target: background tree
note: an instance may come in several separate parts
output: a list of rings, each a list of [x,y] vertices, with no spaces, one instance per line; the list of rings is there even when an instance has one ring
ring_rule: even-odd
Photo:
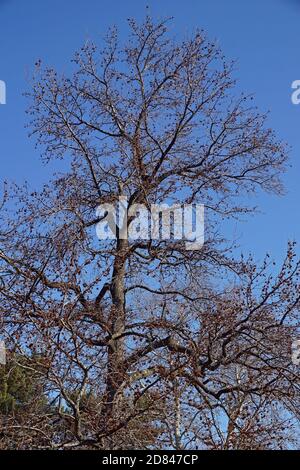
[[[178,44],[168,36],[166,21],[156,23],[148,17],[142,25],[129,21],[131,32],[127,45],[119,45],[116,30],[110,30],[102,50],[89,42],[74,56],[74,74],[68,78],[38,64],[31,96],[30,126],[42,150],[44,160],[65,159],[67,169],[38,191],[13,187],[9,193],[18,209],[15,216],[4,215],[6,236],[1,237],[0,257],[2,277],[1,289],[2,333],[12,345],[25,351],[33,343],[38,353],[46,354],[43,371],[49,394],[54,402],[58,421],[63,421],[64,431],[48,431],[46,447],[71,448],[81,447],[118,449],[143,447],[218,448],[278,447],[288,445],[293,435],[283,436],[281,428],[288,419],[292,430],[297,416],[298,373],[291,363],[290,345],[298,323],[299,291],[299,269],[291,246],[277,278],[269,275],[268,258],[260,268],[250,260],[235,260],[218,231],[219,221],[251,211],[240,202],[258,190],[280,193],[282,188],[279,178],[286,161],[286,148],[266,126],[265,119],[253,106],[251,97],[236,95],[231,64],[226,62],[218,47],[207,39],[202,31]],[[98,241],[96,235],[96,209],[100,204],[115,203],[125,195],[128,199],[128,213],[134,204],[203,203],[206,209],[206,242],[201,250],[188,251],[183,240],[123,240],[120,226],[113,241]],[[278,430],[269,444],[268,425]],[[152,434],[138,436],[144,422]],[[93,397],[89,405],[81,406],[87,396]],[[128,218],[128,225],[134,223],[134,215]]]
[[[17,354],[7,353],[7,363],[0,366],[0,422],[1,426],[0,435],[0,449],[21,449],[33,447],[33,443],[38,436],[38,441],[45,443],[45,439],[41,432],[41,422],[50,416],[50,406],[45,392],[43,376],[40,372],[43,358],[33,357],[29,359],[23,355]],[[44,422],[42,427],[50,425]]]

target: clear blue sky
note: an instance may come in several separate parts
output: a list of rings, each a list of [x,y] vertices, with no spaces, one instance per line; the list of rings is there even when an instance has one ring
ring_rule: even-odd
[[[292,167],[284,178],[288,194],[283,198],[261,195],[257,201],[263,213],[229,230],[239,236],[240,245],[247,251],[251,250],[260,258],[266,250],[280,260],[288,239],[300,240],[299,206],[300,192],[300,107],[291,104],[291,83],[300,77],[300,0],[252,0],[247,2],[240,0],[165,0],[161,1],[127,0],[0,0],[0,79],[7,83],[7,104],[0,107],[0,147],[1,169],[0,184],[4,179],[21,181],[26,180],[33,184],[46,180],[52,169],[43,167],[39,160],[39,156],[24,128],[26,102],[21,93],[27,90],[34,63],[39,57],[45,62],[67,72],[73,52],[88,38],[97,39],[103,35],[110,24],[118,25],[122,35],[126,35],[127,29],[126,17],[143,18],[148,4],[150,13],[154,17],[174,16],[171,33],[181,36],[197,27],[204,27],[211,38],[217,39],[228,58],[237,59],[239,87],[245,91],[256,94],[256,102],[262,111],[271,110],[269,124],[275,129],[280,137],[292,145],[291,160]]]

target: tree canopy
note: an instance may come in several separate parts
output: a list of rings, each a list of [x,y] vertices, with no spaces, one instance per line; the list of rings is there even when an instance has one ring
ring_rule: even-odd
[[[201,30],[181,42],[171,38],[167,28],[168,21],[153,22],[148,16],[142,24],[129,20],[130,32],[126,45],[119,42],[116,29],[110,29],[102,48],[88,41],[73,58],[74,73],[64,76],[38,62],[29,98],[29,127],[46,163],[64,158],[66,171],[56,175],[39,190],[13,186],[7,188],[2,209],[3,221],[0,237],[0,300],[2,319],[1,333],[10,348],[30,360],[32,353],[43,356],[42,364],[30,365],[43,381],[51,412],[39,409],[34,426],[21,428],[24,448],[86,448],[109,449],[151,448],[197,449],[264,449],[296,446],[296,428],[299,415],[299,373],[291,358],[291,346],[299,324],[299,263],[290,244],[283,264],[276,273],[269,256],[260,266],[251,258],[237,259],[219,229],[221,220],[239,217],[253,210],[244,203],[255,192],[283,193],[281,177],[287,162],[287,148],[267,126],[266,117],[253,105],[253,97],[237,93],[231,64]],[[184,240],[167,239],[131,240],[121,237],[121,227],[116,231],[116,240],[98,240],[96,235],[97,209],[101,204],[114,204],[126,196],[128,215],[134,204],[205,204],[205,243],[200,250],[187,250]],[[17,382],[26,382],[26,373],[16,368]],[[125,224],[133,224],[136,216],[131,214]],[[13,216],[9,208],[12,202],[17,209]],[[32,393],[25,385],[21,394]]]

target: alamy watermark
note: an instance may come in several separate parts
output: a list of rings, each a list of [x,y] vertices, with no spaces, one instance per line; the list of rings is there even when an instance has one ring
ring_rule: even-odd
[[[0,105],[2,105],[6,104],[6,83],[4,81],[0,80]]]
[[[140,240],[184,240],[186,250],[197,250],[201,249],[204,243],[204,204],[178,204],[174,205],[162,204],[153,204],[149,207],[143,204],[133,204],[129,206],[127,197],[121,196],[116,205],[106,203],[99,206],[96,211],[98,222],[96,228],[97,237],[101,240],[113,240],[117,239]]]
[[[300,103],[300,80],[296,80],[292,82],[291,88],[294,90],[291,96],[291,100],[294,105],[299,105]]]

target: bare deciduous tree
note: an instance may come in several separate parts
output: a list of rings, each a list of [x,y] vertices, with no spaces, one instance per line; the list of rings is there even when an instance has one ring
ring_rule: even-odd
[[[97,448],[116,449],[139,448],[279,448],[295,444],[294,428],[298,414],[298,371],[291,363],[290,347],[298,324],[299,290],[299,265],[295,260],[291,245],[278,277],[269,275],[268,257],[261,268],[251,260],[234,260],[218,231],[218,221],[251,211],[241,203],[241,197],[262,190],[278,193],[282,191],[280,179],[286,160],[286,148],[266,126],[265,119],[253,106],[251,97],[236,95],[231,64],[225,61],[218,47],[201,32],[179,44],[168,37],[166,21],[155,23],[147,17],[142,25],[130,20],[131,35],[125,47],[119,45],[116,30],[110,30],[102,51],[89,41],[74,57],[74,74],[69,79],[38,63],[31,98],[31,128],[47,162],[64,158],[67,169],[38,191],[14,187],[8,191],[17,209],[15,215],[3,213],[3,230],[0,250],[2,333],[10,349],[24,355],[39,376],[51,404],[45,419],[32,415],[32,425],[5,429],[1,432],[15,442],[21,440],[23,448]],[[128,200],[128,212],[134,204],[160,204],[167,201],[175,204],[202,203],[206,209],[206,242],[201,250],[188,251],[183,240],[124,240],[117,229],[116,240],[99,241],[96,236],[96,209],[100,204],[115,203],[125,195]]]

